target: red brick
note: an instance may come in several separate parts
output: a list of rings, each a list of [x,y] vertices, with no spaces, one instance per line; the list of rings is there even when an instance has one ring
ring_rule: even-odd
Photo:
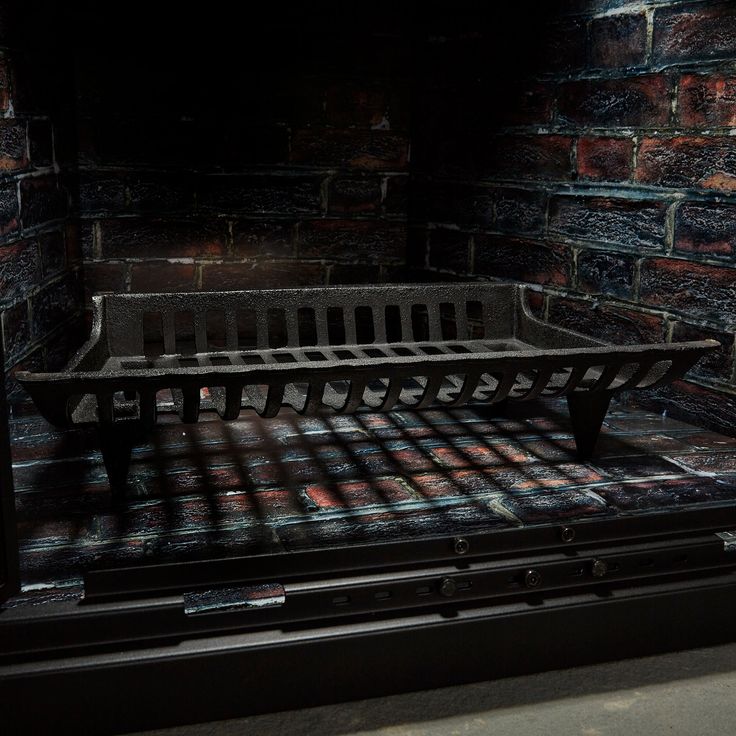
[[[6,246],[0,246],[0,301],[10,300],[19,297],[40,284],[41,278],[41,260],[37,242],[33,240],[25,240]]]
[[[98,292],[121,292],[124,288],[125,264],[119,263],[104,263],[86,262],[83,270],[85,285],[85,293],[88,300],[94,294]]]
[[[655,201],[645,201],[620,198],[558,195],[552,198],[549,217],[549,233],[577,240],[597,242],[647,249],[657,249],[663,246],[665,234],[666,203]]]
[[[260,261],[256,263],[239,263],[203,264],[202,269],[202,290],[236,290],[248,288],[282,288],[308,286],[318,286],[325,283],[325,269],[322,264],[293,261]]]
[[[195,257],[216,257],[224,254],[226,239],[226,225],[224,221],[201,222],[197,221],[131,218],[101,220],[100,226],[102,254],[106,258],[172,258]]]
[[[0,171],[11,171],[25,168],[29,164],[27,153],[26,124],[21,121],[10,119],[0,120]]]
[[[563,286],[570,284],[571,253],[563,245],[547,244],[501,236],[477,235],[475,241],[474,273],[486,276],[542,284],[551,284]]]
[[[732,137],[697,137],[681,136],[670,138],[644,138],[640,144],[635,175],[636,180],[644,183],[678,187],[689,186],[728,191],[736,191],[736,146]]]
[[[585,250],[578,253],[577,265],[579,289],[587,293],[614,296],[625,299],[631,299],[633,294],[635,267],[636,259],[632,256],[624,254],[609,253],[593,250]]]
[[[292,255],[294,250],[293,241],[294,224],[288,220],[236,220],[232,224],[233,253],[238,256],[250,257],[265,256],[282,257]]]
[[[57,176],[27,177],[22,179],[20,185],[21,217],[24,228],[34,227],[50,221],[61,219],[67,215],[69,204],[67,191],[60,183]]]
[[[678,112],[680,123],[684,126],[699,128],[703,127],[736,126],[736,77],[719,75],[699,75],[689,74],[682,77],[680,81],[678,97]]]
[[[634,15],[623,14],[593,19],[591,23],[590,35],[591,53],[591,61],[594,67],[609,68],[627,67],[638,65],[644,62],[646,56],[647,24],[646,16],[642,13]]]
[[[292,139],[291,154],[291,162],[319,166],[329,166],[370,170],[401,170],[406,168],[408,161],[408,141],[404,136],[386,131],[371,130],[303,129],[295,132]]]
[[[562,121],[581,125],[607,128],[623,126],[627,127],[658,126],[667,124],[670,112],[669,91],[670,81],[663,75],[648,75],[624,79],[574,81],[561,84],[558,100],[558,116]]]
[[[298,251],[300,257],[315,258],[334,258],[344,260],[359,260],[364,262],[401,263],[405,262],[406,246],[406,226],[402,223],[391,223],[363,220],[358,221],[325,219],[308,221],[301,223],[298,232]]]
[[[730,0],[723,2],[714,2],[695,4],[688,6],[656,9],[654,17],[653,44],[652,56],[655,62],[666,63],[715,58],[732,58],[736,50],[736,8]]]
[[[664,323],[661,317],[640,312],[630,308],[566,297],[557,297],[553,295],[549,299],[549,322],[578,331],[604,341],[619,344],[657,343],[662,341],[664,336]]]
[[[533,136],[498,136],[487,143],[489,157],[486,174],[488,178],[511,179],[561,180],[570,180],[572,171],[571,162],[572,139],[566,136],[552,135],[537,135]]]
[[[719,321],[726,315],[736,314],[736,269],[718,266],[694,263],[689,261],[664,258],[645,260],[641,268],[641,303],[656,305],[694,317]]]
[[[191,264],[174,264],[163,262],[154,262],[152,263],[133,264],[131,271],[131,292],[140,292],[190,291],[194,289],[195,266]]]
[[[417,500],[407,484],[398,479],[390,478],[377,478],[370,482],[358,481],[342,482],[336,481],[334,486],[313,484],[308,486],[305,490],[306,494],[318,507],[323,509],[352,508],[374,505],[384,505],[404,501]]]
[[[677,210],[675,224],[675,250],[684,253],[698,253],[714,257],[732,257],[736,252],[736,205],[710,202],[706,203],[697,203],[691,202],[682,204]]]
[[[578,176],[582,179],[617,181],[623,181],[629,179],[632,172],[633,150],[633,140],[625,138],[593,137],[583,137],[578,140],[577,147],[577,154]]]
[[[0,184],[0,236],[6,235],[18,230],[20,222],[19,218],[20,214],[17,190],[17,184],[13,181],[7,181]]]

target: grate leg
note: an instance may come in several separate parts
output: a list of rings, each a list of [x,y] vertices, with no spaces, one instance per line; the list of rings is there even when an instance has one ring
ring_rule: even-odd
[[[586,391],[568,393],[567,400],[573,432],[579,459],[586,460],[592,457],[602,424],[607,412],[613,393],[606,391],[591,392]]]
[[[124,496],[127,489],[127,480],[133,446],[142,440],[142,427],[136,422],[123,422],[118,424],[109,425],[103,424],[99,427],[100,446],[112,493],[115,500],[121,500]]]

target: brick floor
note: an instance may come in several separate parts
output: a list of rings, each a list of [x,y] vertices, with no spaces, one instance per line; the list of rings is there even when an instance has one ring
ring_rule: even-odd
[[[21,416],[11,422],[23,581],[27,594],[38,601],[79,594],[79,574],[88,565],[199,558],[217,555],[286,550],[357,541],[363,542],[511,527],[637,512],[652,512],[698,504],[722,504],[736,501],[736,440],[637,409],[614,404],[605,422],[596,459],[583,464],[576,460],[564,401],[512,405],[504,417],[482,408],[307,418],[285,413],[270,421],[248,416],[227,424],[207,415],[197,425],[184,425],[169,417],[149,443],[135,450],[130,477],[132,490],[123,508],[112,509],[108,484],[92,431],[55,431],[36,416]]]

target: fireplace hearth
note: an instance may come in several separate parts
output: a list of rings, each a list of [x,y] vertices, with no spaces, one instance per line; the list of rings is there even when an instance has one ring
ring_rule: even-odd
[[[158,20],[136,1],[118,9],[13,0],[0,4],[0,317],[5,373],[0,435],[0,710],[9,733],[42,733],[61,718],[94,732],[121,732],[486,678],[730,640],[735,599],[736,465],[736,136],[736,7],[725,0],[564,0],[560,2],[375,4],[358,18],[343,2],[263,9],[244,26],[221,8]]]

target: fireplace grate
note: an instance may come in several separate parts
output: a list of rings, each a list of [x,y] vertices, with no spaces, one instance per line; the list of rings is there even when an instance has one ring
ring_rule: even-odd
[[[156,423],[159,410],[168,404],[184,422],[196,422],[202,408],[215,408],[222,419],[234,420],[245,407],[271,418],[286,406],[305,414],[352,413],[362,408],[383,412],[399,406],[417,410],[433,405],[452,407],[474,402],[494,403],[567,396],[578,452],[582,458],[590,456],[612,395],[625,390],[653,388],[681,377],[703,354],[719,345],[711,340],[670,344],[612,346],[536,319],[527,306],[527,289],[515,284],[445,284],[413,286],[343,287],[187,294],[115,295],[94,297],[95,316],[92,336],[63,373],[20,373],[18,377],[45,417],[56,426],[98,423],[109,478],[116,491],[125,487],[131,448]]]

